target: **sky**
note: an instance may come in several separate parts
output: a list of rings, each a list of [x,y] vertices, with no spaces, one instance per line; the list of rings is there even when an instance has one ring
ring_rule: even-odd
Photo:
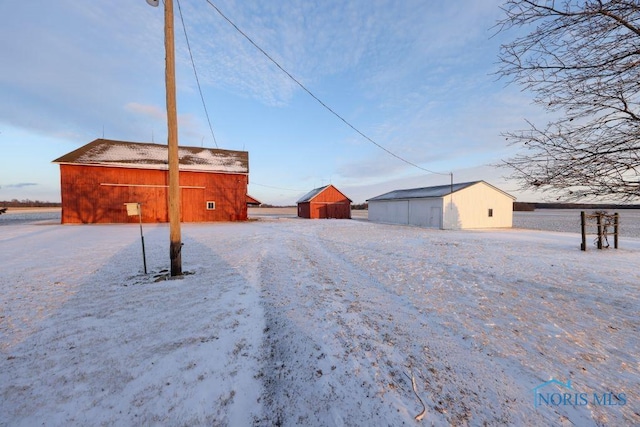
[[[519,191],[519,184],[505,179],[509,171],[493,167],[516,152],[500,133],[527,127],[525,120],[545,121],[544,111],[532,103],[533,96],[516,85],[497,78],[499,46],[515,37],[515,33],[496,34],[494,24],[501,18],[500,1],[370,0],[308,2],[303,0],[266,1],[196,0],[174,2],[179,145],[249,151],[250,165],[249,194],[268,204],[292,204],[311,189],[332,183],[357,203],[395,189],[449,184],[452,172],[455,183],[482,179],[525,201],[540,201],[542,196]],[[59,167],[51,161],[98,138],[163,143],[167,141],[165,105],[163,7],[152,8],[143,0],[91,2],[30,0],[0,2],[0,150],[0,199],[60,201]],[[215,4],[221,12],[339,117],[326,109],[257,49],[210,5]],[[419,167],[411,165],[387,153],[347,125],[345,121],[387,150]],[[179,11],[183,17],[191,51],[187,46]]]

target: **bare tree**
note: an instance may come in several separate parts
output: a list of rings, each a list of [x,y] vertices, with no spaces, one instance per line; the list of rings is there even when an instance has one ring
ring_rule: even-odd
[[[547,109],[553,118],[544,127],[529,122],[529,129],[504,133],[510,143],[524,148],[521,153],[503,163],[513,171],[511,177],[521,182],[523,188],[555,191],[571,201],[586,196],[625,201],[640,197],[640,24],[640,0],[623,0],[508,0],[503,7],[506,16],[496,24],[500,32],[525,28],[526,33],[501,46],[499,75],[518,83],[535,94],[535,102]]]

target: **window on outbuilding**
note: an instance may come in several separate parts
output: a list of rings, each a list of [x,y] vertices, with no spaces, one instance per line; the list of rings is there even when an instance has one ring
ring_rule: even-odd
[[[215,210],[215,202],[213,201],[207,201],[206,204],[206,209],[209,210]]]
[[[494,209],[490,208],[488,210],[488,217],[493,217],[493,210]]]

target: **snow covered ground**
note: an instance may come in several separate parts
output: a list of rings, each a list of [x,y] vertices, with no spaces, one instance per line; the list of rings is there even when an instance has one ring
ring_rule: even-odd
[[[348,425],[640,425],[640,296],[640,238],[622,237],[621,249],[579,251],[579,234],[531,230],[445,231],[377,224],[359,220],[307,220],[266,216],[246,223],[182,224],[184,278],[164,281],[169,260],[167,225],[144,225],[148,275],[144,275],[138,225],[60,226],[49,221],[5,224],[0,229],[0,426],[66,425],[231,425]],[[544,384],[552,379],[571,386]]]

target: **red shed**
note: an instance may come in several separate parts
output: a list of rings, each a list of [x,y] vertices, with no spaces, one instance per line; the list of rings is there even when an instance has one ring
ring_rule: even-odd
[[[323,187],[317,188],[311,191],[305,195],[297,202],[298,206],[298,217],[315,219],[324,218],[351,219],[351,200],[331,184]]]
[[[128,217],[124,203],[141,203],[142,222],[168,222],[168,145],[98,139],[53,161],[60,165],[62,212],[62,223],[122,223],[139,221],[138,217]],[[181,222],[242,221],[247,219],[248,152],[238,151],[180,146],[179,151]]]

